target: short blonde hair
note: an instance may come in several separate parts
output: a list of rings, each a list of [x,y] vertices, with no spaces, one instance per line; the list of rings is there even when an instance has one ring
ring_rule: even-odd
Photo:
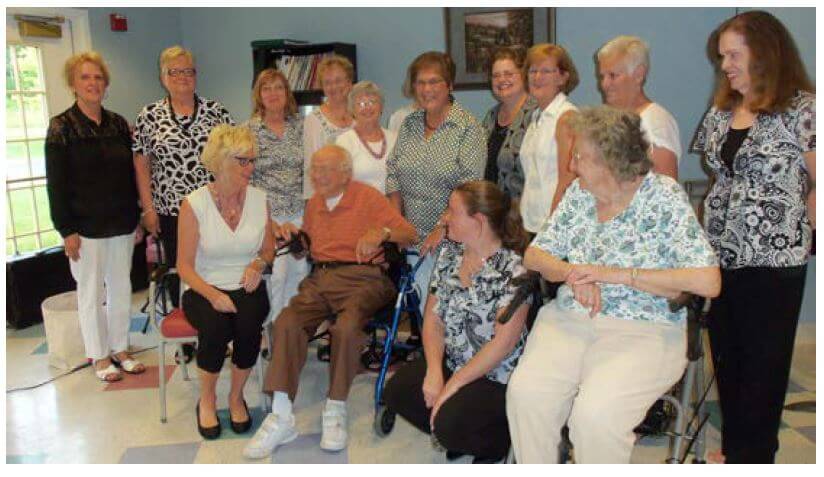
[[[188,50],[179,45],[174,45],[163,50],[159,57],[159,65],[161,73],[162,74],[170,62],[180,57],[185,57],[195,68],[195,59],[193,54]]]
[[[353,86],[348,95],[347,104],[350,113],[353,113],[355,108],[355,101],[358,96],[363,95],[376,96],[379,100],[382,108],[384,104],[384,96],[379,86],[371,81],[365,80],[357,83]]]
[[[350,82],[354,81],[354,68],[351,62],[345,57],[337,54],[333,54],[323,58],[318,65],[317,70],[317,77],[318,85],[322,86],[322,79],[331,67],[338,67],[343,70]]]
[[[253,133],[247,127],[241,126],[234,126],[227,124],[220,124],[212,129],[209,135],[208,140],[201,154],[200,158],[206,169],[214,175],[218,175],[223,167],[226,159],[252,151],[253,155],[257,156],[257,142]]]
[[[642,133],[640,124],[641,120],[638,114],[609,106],[602,105],[594,107],[585,107],[571,116],[569,126],[577,137],[592,143],[600,153],[600,158],[615,178],[619,181],[630,181],[641,175],[646,174],[652,167],[652,163],[647,153],[649,145]]]
[[[526,54],[526,58],[524,64],[524,71],[528,71],[533,64],[549,59],[554,59],[559,70],[568,74],[567,80],[562,90],[565,94],[569,94],[579,83],[579,75],[571,57],[565,49],[558,45],[547,43],[539,43],[530,47]]]
[[[627,74],[631,74],[638,66],[643,66],[645,70],[645,77],[650,68],[649,45],[637,36],[621,35],[610,40],[599,49],[597,53],[597,58],[599,62],[607,58],[620,58]]]
[[[288,80],[284,74],[275,68],[268,68],[261,71],[255,81],[252,92],[252,96],[253,110],[252,117],[263,117],[265,110],[261,96],[261,91],[264,86],[271,82],[280,82],[284,85],[287,101],[285,116],[287,118],[294,116],[298,113],[298,109],[296,101],[290,87]]]
[[[64,80],[69,88],[73,87],[74,76],[76,72],[81,66],[82,64],[87,62],[96,65],[101,71],[107,88],[110,82],[110,74],[108,68],[101,55],[95,51],[92,50],[80,53],[71,56],[65,63],[64,68]]]

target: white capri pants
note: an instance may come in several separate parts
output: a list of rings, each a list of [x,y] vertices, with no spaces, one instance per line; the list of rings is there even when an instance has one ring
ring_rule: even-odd
[[[297,259],[290,254],[286,254],[275,258],[272,267],[272,271],[267,284],[270,302],[270,311],[264,324],[273,323],[282,310],[297,293],[300,282],[308,275],[309,266],[305,258]],[[282,216],[273,218],[279,224],[290,222],[300,229],[302,225],[302,215],[295,216]]]
[[[134,232],[128,234],[105,238],[94,238],[80,237],[79,259],[75,261],[69,259],[71,272],[77,284],[78,310],[79,320],[87,357],[97,360],[128,349],[128,337],[130,324],[131,288],[130,274],[134,247]]]
[[[561,429],[568,422],[576,463],[629,463],[635,439],[634,428],[641,423],[652,404],[681,378],[686,366],[686,334],[683,328],[676,325],[610,318],[601,314],[591,319],[588,314],[561,310],[554,301],[541,308],[526,344],[524,352],[508,384],[506,404],[508,421],[516,460],[520,463],[557,463]]]

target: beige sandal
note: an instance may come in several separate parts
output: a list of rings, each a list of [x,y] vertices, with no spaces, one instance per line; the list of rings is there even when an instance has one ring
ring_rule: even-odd
[[[120,368],[127,373],[132,374],[140,374],[146,371],[145,366],[141,362],[126,354],[127,358],[123,360],[119,360],[114,356],[110,357],[114,365]]]

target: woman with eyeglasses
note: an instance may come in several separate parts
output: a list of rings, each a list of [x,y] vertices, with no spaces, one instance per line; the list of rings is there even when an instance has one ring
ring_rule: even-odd
[[[415,227],[419,237],[427,237],[419,250],[427,259],[418,270],[418,278],[423,289],[427,290],[434,259],[432,252],[445,236],[440,218],[446,209],[451,192],[461,183],[482,178],[486,157],[486,138],[482,127],[472,115],[451,96],[457,68],[449,55],[434,50],[419,55],[410,66],[411,80],[420,109],[409,114],[400,128],[396,145],[387,161],[386,191],[391,201]],[[427,297],[422,295],[422,308]]]
[[[191,192],[207,184],[212,177],[199,158],[212,128],[219,124],[234,122],[228,111],[219,102],[198,96],[195,92],[196,86],[196,74],[195,59],[191,52],[179,46],[171,46],[161,53],[159,62],[161,83],[168,92],[168,96],[144,107],[138,115],[135,124],[132,147],[137,177],[138,188],[143,211],[143,225],[152,235],[160,237],[168,264],[174,264],[176,260],[177,244],[177,224],[180,202]],[[178,284],[176,280],[172,283],[170,292],[173,305],[178,306]]]
[[[361,81],[354,85],[349,94],[348,103],[355,121],[353,129],[338,136],[335,142],[350,153],[353,163],[353,179],[367,184],[385,194],[386,170],[386,160],[390,152],[394,147],[397,137],[397,133],[380,127],[380,121],[383,110],[384,99],[380,88],[374,83],[370,81]]]
[[[262,325],[269,311],[269,301],[261,272],[274,260],[275,242],[270,223],[266,192],[249,185],[258,152],[256,138],[248,128],[220,124],[212,130],[202,153],[202,163],[216,179],[187,195],[180,205],[179,233],[180,249],[177,266],[181,279],[190,287],[182,296],[182,305],[187,318],[198,333],[197,365],[200,371],[200,398],[196,407],[197,430],[206,439],[216,439],[222,431],[216,412],[216,386],[226,355],[228,342],[232,342],[231,363],[231,382],[228,401],[231,428],[236,433],[243,433],[251,429],[252,419],[243,396],[243,389],[260,351]]]
[[[572,140],[567,123],[572,113],[578,108],[566,97],[579,83],[578,73],[567,51],[558,45],[543,43],[532,46],[527,52],[525,66],[530,94],[537,102],[537,107],[521,144],[520,159],[525,179],[520,205],[525,229],[532,234],[537,234],[541,226],[557,205],[575,176],[570,169]]]
[[[487,134],[487,162],[484,176],[486,180],[497,183],[500,188],[511,197],[521,197],[524,184],[524,175],[519,156],[521,145],[537,105],[536,100],[526,92],[525,85],[527,80],[524,68],[524,57],[523,50],[509,47],[502,47],[494,52],[490,62],[489,72],[491,89],[498,103],[489,110],[482,122]]]
[[[353,122],[352,114],[347,105],[348,95],[351,89],[355,74],[353,66],[349,60],[341,55],[334,54],[322,59],[318,65],[317,74],[325,99],[321,106],[308,114],[304,120],[304,155],[305,159],[304,168],[304,198],[308,200],[313,194],[313,189],[309,177],[309,166],[310,160],[314,153],[322,147],[331,143],[341,134],[351,129]]]

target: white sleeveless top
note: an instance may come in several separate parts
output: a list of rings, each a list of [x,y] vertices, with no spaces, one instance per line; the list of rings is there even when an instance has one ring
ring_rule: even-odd
[[[564,93],[558,93],[551,103],[544,110],[536,109],[533,113],[533,119],[528,128],[523,139],[520,150],[520,159],[524,173],[525,182],[520,204],[524,228],[531,233],[537,233],[548,216],[558,181],[557,146],[555,135],[558,119],[569,110],[577,110],[576,106],[568,100]]]
[[[268,221],[266,206],[266,192],[252,186],[247,186],[246,197],[241,217],[236,229],[232,231],[219,212],[207,185],[190,193],[187,199],[198,221],[199,239],[195,260],[195,270],[203,280],[211,285],[224,290],[235,290],[241,288],[240,282],[245,269],[258,254],[262,245]]]

